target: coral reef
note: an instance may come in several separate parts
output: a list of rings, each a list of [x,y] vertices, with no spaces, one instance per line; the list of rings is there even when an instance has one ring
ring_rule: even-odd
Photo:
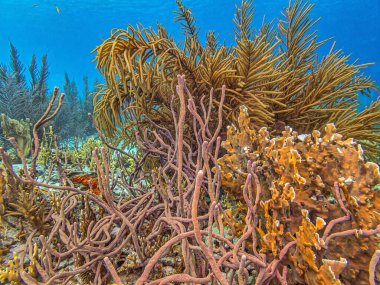
[[[47,85],[47,81],[49,76],[47,55],[43,56],[39,68],[37,63],[36,56],[32,55],[31,61],[26,70],[23,64],[20,60],[19,53],[14,45],[10,42],[10,61],[9,66],[0,63],[0,114],[4,114],[8,117],[18,121],[29,121],[34,125],[43,114],[48,106],[50,100]],[[90,90],[87,77],[84,78],[84,98],[82,103],[74,81],[69,79],[69,75],[65,74],[65,84],[63,89],[67,96],[63,103],[63,108],[56,119],[49,122],[51,126],[54,126],[55,134],[64,139],[74,136],[78,136],[83,137],[92,135],[96,132],[91,121],[87,119],[88,113],[92,113],[93,109],[92,94],[95,90]],[[9,148],[6,138],[2,137],[0,131],[0,143]],[[43,135],[39,132],[39,136]]]
[[[83,284],[168,284],[176,283],[219,284],[341,284],[354,281],[375,284],[379,255],[378,246],[380,230],[378,210],[379,204],[377,186],[380,178],[378,165],[364,161],[362,149],[353,139],[344,139],[330,123],[322,134],[315,130],[311,135],[299,135],[287,126],[281,136],[272,137],[264,127],[257,131],[251,126],[247,110],[244,106],[240,108],[239,125],[228,128],[226,140],[222,143],[223,107],[227,92],[225,85],[220,90],[220,97],[216,99],[217,92],[211,90],[206,101],[215,103],[217,114],[216,124],[210,121],[215,109],[206,107],[205,100],[195,100],[183,76],[178,76],[178,83],[171,102],[177,97],[180,104],[177,112],[173,105],[171,112],[175,135],[165,126],[153,123],[150,129],[137,125],[134,133],[136,142],[144,155],[133,157],[102,139],[105,146],[92,150],[96,173],[90,176],[81,174],[68,175],[68,166],[60,158],[59,145],[55,143],[56,153],[55,164],[60,180],[55,184],[42,182],[35,177],[36,172],[27,163],[15,139],[9,139],[22,159],[23,167],[19,175],[14,171],[7,153],[0,147],[3,164],[0,173],[0,189],[11,188],[18,204],[3,203],[2,212],[12,213],[4,218],[4,223],[10,223],[16,216],[24,219],[30,213],[39,218],[43,227],[37,228],[30,219],[31,228],[15,224],[15,228],[23,229],[17,252],[14,244],[5,255],[8,262],[3,262],[1,276],[5,280],[30,284],[65,284],[69,282]],[[32,195],[38,195],[34,202],[41,201],[44,211],[34,212],[34,206],[24,206]],[[122,156],[134,161],[131,172],[124,171]],[[143,165],[150,158],[160,162],[145,172]],[[192,145],[185,140],[185,131],[192,135]],[[23,202],[16,199],[23,190],[25,194]],[[186,125],[186,118],[192,118],[192,125]],[[117,169],[111,165],[116,156]],[[225,156],[220,154],[223,147],[226,151]],[[43,152],[33,149],[37,156]]]
[[[265,127],[256,132],[252,127],[245,107],[240,107],[239,126],[228,128],[227,138],[223,145],[227,152],[218,162],[221,168],[223,190],[239,200],[244,201],[242,188],[249,172],[245,166],[249,160],[255,164],[257,174],[266,194],[260,202],[261,210],[258,228],[261,252],[277,256],[290,239],[297,241],[297,249],[286,265],[293,268],[294,280],[307,280],[307,284],[331,284],[321,279],[326,269],[326,262],[342,262],[333,280],[340,278],[346,283],[368,284],[368,267],[371,257],[378,247],[379,238],[375,236],[357,238],[361,235],[380,229],[380,216],[377,211],[380,206],[380,192],[374,188],[380,183],[379,165],[369,162],[364,162],[362,147],[351,138],[345,139],[342,135],[337,133],[334,124],[326,125],[324,133],[315,130],[311,135],[299,135],[289,127],[285,128],[281,137],[271,138]],[[333,229],[341,231],[343,233],[333,233]],[[296,232],[302,227],[303,231]],[[334,240],[328,237],[333,236]]]
[[[256,32],[251,27],[253,13],[251,1],[243,1],[235,16],[235,47],[220,45],[215,34],[208,33],[206,47],[200,43],[194,17],[182,1],[177,0],[176,21],[180,22],[185,31],[185,41],[182,46],[175,43],[160,25],[157,32],[142,27],[114,30],[110,38],[97,48],[97,63],[106,80],[94,99],[95,115],[91,115],[90,92],[86,78],[84,106],[79,100],[76,86],[66,73],[64,90],[68,99],[55,88],[46,103],[25,126],[2,115],[2,128],[13,126],[14,132],[6,131],[5,135],[22,163],[14,166],[10,151],[0,146],[0,282],[14,284],[138,284],[253,284],[257,285],[286,284],[375,284],[380,278],[380,177],[378,161],[380,137],[380,101],[375,101],[362,112],[356,112],[360,94],[370,92],[374,87],[373,81],[359,73],[364,65],[349,64],[349,58],[333,48],[318,62],[315,50],[325,42],[317,42],[313,27],[315,23],[309,16],[312,5],[300,0],[291,2],[276,30],[268,23]],[[0,102],[9,90],[28,90],[16,49],[11,46],[13,76],[0,67]],[[35,91],[46,99],[46,58],[38,74],[34,56],[29,69]],[[75,131],[70,118],[85,121]],[[96,130],[97,136],[80,139],[81,133],[87,134]]]
[[[360,72],[367,64],[359,65],[350,63],[350,59],[339,50],[335,50],[333,45],[329,53],[319,60],[317,49],[327,41],[318,41],[314,26],[316,21],[310,18],[310,12],[314,5],[302,0],[295,0],[285,9],[276,29],[272,23],[264,24],[257,32],[252,28],[253,10],[251,1],[243,1],[235,16],[235,46],[227,46],[218,42],[215,34],[211,32],[207,34],[207,43],[203,47],[198,37],[199,30],[191,11],[178,0],[178,9],[176,19],[184,29],[185,37],[183,45],[177,44],[167,33],[164,27],[159,25],[156,31],[151,28],[129,26],[126,30],[119,29],[111,31],[111,36],[95,49],[97,66],[107,82],[97,94],[95,104],[95,117],[100,128],[109,136],[124,137],[127,142],[133,140],[133,134],[130,130],[136,125],[150,127],[152,121],[158,124],[171,125],[171,98],[169,94],[173,94],[177,74],[185,74],[189,88],[194,91],[193,98],[198,101],[211,87],[216,90],[225,83],[227,92],[223,111],[224,127],[230,124],[236,124],[240,105],[246,105],[249,116],[255,123],[256,130],[266,126],[270,132],[281,132],[286,125],[291,125],[298,133],[308,133],[314,130],[321,131],[326,124],[334,123],[340,133],[360,140],[366,151],[366,155],[372,155],[372,160],[378,159],[379,149],[374,142],[379,143],[380,101],[375,101],[362,112],[357,113],[357,107],[360,103],[359,94],[368,94],[376,87],[371,80]],[[178,98],[173,106],[179,106]],[[205,102],[206,108],[213,105]]]

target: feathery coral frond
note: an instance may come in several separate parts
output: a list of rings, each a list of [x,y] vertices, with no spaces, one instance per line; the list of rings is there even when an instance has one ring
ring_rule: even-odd
[[[31,62],[28,69],[31,79],[31,85],[34,86],[36,84],[37,80],[37,68],[36,57],[34,53],[32,56]]]
[[[10,46],[11,50],[10,53],[12,76],[14,76],[16,80],[16,83],[19,84],[25,85],[25,78],[23,74],[24,70],[24,68],[19,58],[18,52],[14,45],[11,43],[10,42]]]
[[[179,10],[174,11],[174,13],[178,16],[175,16],[175,22],[180,22],[181,25],[184,30],[185,34],[191,37],[197,38],[197,36],[199,32],[199,28],[196,27],[196,22],[194,17],[190,9],[183,5],[183,1],[181,0],[176,0],[177,5]]]
[[[378,141],[380,137],[378,131],[379,117],[373,114],[378,112],[378,104],[373,104],[364,114],[355,112],[362,94],[368,94],[376,88],[371,79],[361,74],[363,67],[368,66],[350,63],[350,58],[334,48],[322,59],[318,60],[317,49],[327,41],[318,41],[315,25],[318,21],[311,18],[310,13],[314,5],[304,0],[294,0],[285,10],[276,30],[274,23],[264,23],[257,32],[252,28],[253,10],[251,1],[243,1],[240,7],[236,7],[235,26],[235,46],[229,47],[217,43],[213,32],[207,33],[207,42],[205,46],[200,45],[194,18],[189,9],[178,0],[179,11],[176,12],[176,20],[180,21],[185,31],[184,45],[179,45],[170,37],[162,26],[158,26],[158,31],[140,26],[135,28],[130,26],[125,30],[113,30],[110,37],[94,50],[98,68],[105,78],[106,84],[94,99],[95,111],[95,118],[101,128],[111,137],[121,132],[124,137],[138,124],[148,126],[152,122],[163,124],[171,124],[168,114],[172,107],[172,96],[175,92],[174,84],[177,74],[185,74],[189,90],[194,90],[192,97],[199,101],[208,90],[226,84],[226,95],[224,107],[225,124],[237,123],[240,105],[245,105],[249,115],[257,128],[267,126],[272,131],[281,132],[287,124],[301,133],[321,128],[328,123],[335,123],[341,133],[357,130],[358,139],[364,141],[368,139]],[[368,146],[368,154],[377,152],[374,147]],[[371,113],[372,120],[366,121],[360,118],[367,118]],[[176,97],[173,106],[178,106]]]

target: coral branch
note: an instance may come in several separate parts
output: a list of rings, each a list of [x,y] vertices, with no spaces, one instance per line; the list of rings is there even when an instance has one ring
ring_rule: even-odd
[[[378,263],[380,259],[380,250],[377,250],[372,257],[369,266],[369,279],[370,285],[375,285],[377,284],[376,279],[376,270]]]
[[[108,257],[106,257],[103,259],[106,266],[106,267],[112,276],[112,277],[114,281],[117,285],[123,285],[123,283],[117,273],[114,267]]]

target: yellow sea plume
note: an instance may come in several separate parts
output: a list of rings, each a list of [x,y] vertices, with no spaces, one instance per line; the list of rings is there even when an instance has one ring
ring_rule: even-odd
[[[215,34],[209,31],[206,44],[202,45],[198,38],[199,31],[194,16],[187,7],[177,0],[178,8],[176,20],[181,23],[185,34],[184,44],[179,44],[170,37],[163,26],[158,25],[157,30],[141,26],[111,31],[111,36],[95,49],[97,67],[103,75],[106,81],[94,99],[95,117],[101,129],[108,135],[129,138],[137,126],[143,127],[153,122],[171,126],[171,109],[177,110],[178,102],[171,97],[175,92],[176,74],[186,74],[186,86],[192,91],[194,99],[199,101],[213,87],[219,97],[219,87],[226,84],[226,97],[224,105],[224,125],[237,123],[240,105],[245,105],[249,116],[254,121],[256,130],[265,126],[271,131],[282,132],[285,125],[289,125],[300,133],[321,130],[328,123],[334,123],[341,134],[352,136],[361,141],[370,155],[378,154],[380,115],[380,104],[379,99],[361,113],[357,112],[360,94],[370,94],[375,87],[372,80],[362,74],[362,69],[369,64],[358,65],[350,63],[350,58],[332,46],[330,52],[319,60],[317,54],[317,49],[327,41],[317,41],[315,26],[316,21],[309,16],[314,5],[302,0],[295,0],[284,10],[283,15],[278,24],[266,23],[257,31],[252,28],[253,14],[252,1],[245,1],[236,9],[235,22],[235,43],[232,47],[219,43]],[[216,108],[217,100],[213,102],[205,102],[206,107]]]

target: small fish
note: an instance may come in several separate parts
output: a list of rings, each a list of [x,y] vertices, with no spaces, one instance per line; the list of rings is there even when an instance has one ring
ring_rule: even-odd
[[[58,14],[62,13],[61,12],[60,7],[59,9],[58,5],[55,4],[55,7]]]
[[[33,6],[31,7],[35,8],[39,7],[39,4],[33,4]]]

